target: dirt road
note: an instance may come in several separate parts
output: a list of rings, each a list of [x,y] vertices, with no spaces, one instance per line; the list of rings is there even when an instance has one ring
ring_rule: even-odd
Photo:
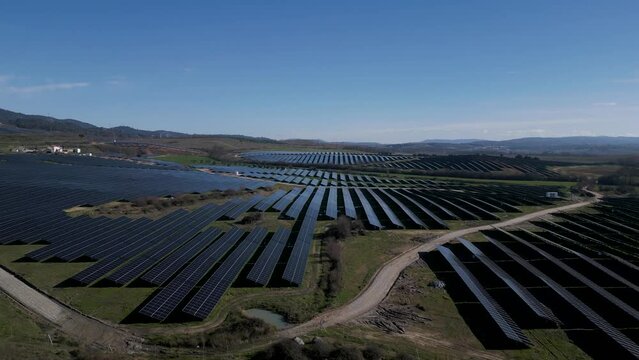
[[[527,214],[502,222],[463,229],[447,233],[429,242],[412,249],[396,257],[388,262],[376,272],[367,286],[356,298],[343,306],[321,314],[305,323],[284,330],[280,333],[282,337],[289,337],[298,336],[323,327],[327,327],[355,319],[374,309],[386,296],[400,274],[405,268],[418,259],[420,252],[427,252],[458,237],[463,236],[483,230],[488,230],[494,227],[505,227],[518,224],[553,213],[571,210],[589,205],[601,198],[600,194],[594,193],[594,197],[585,201],[539,211]]]
[[[28,310],[43,317],[55,325],[64,333],[88,346],[95,346],[103,349],[121,353],[132,352],[141,340],[114,326],[82,314],[63,305],[29,286],[5,269],[0,267],[0,288],[12,298],[21,304]]]

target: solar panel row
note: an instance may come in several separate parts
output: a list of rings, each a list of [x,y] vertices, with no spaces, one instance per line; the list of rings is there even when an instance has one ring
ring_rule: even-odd
[[[260,245],[268,233],[267,229],[258,227],[253,230],[237,247],[215,271],[211,276],[189,301],[182,311],[199,319],[205,319],[211,312],[239,274],[241,270],[252,256]]]
[[[273,209],[277,210],[278,211],[283,211],[299,194],[302,190],[301,188],[297,187],[291,190],[278,201],[273,205]]]
[[[342,188],[340,189],[341,191],[343,196],[345,215],[350,218],[353,219],[357,219],[357,215],[356,211],[350,192],[348,188]]]
[[[230,248],[234,246],[244,234],[244,230],[234,227],[217,240],[208,248],[200,254],[158,293],[151,298],[140,310],[140,314],[159,321],[164,321],[188,295],[221,257],[228,252]]]
[[[367,222],[371,225],[381,230],[383,227],[367,198],[365,196],[360,188],[354,188],[354,190],[360,203],[361,203],[365,213]]]
[[[639,345],[613,326],[600,315],[558,283],[553,280],[535,266],[498,241],[488,236],[484,235],[488,241],[494,245],[542,281],[577,310],[581,313],[612,339],[636,358],[639,358]]]
[[[285,214],[286,216],[293,219],[297,219],[300,213],[306,204],[312,193],[314,192],[315,188],[308,186],[304,190],[290,207]]]
[[[286,191],[280,189],[270,195],[262,200],[261,202],[257,204],[254,208],[259,211],[265,211],[269,209],[274,204],[286,194]]]
[[[193,258],[212,243],[222,232],[219,228],[209,228],[192,238],[189,242],[155,265],[140,278],[148,283],[160,286],[173,276]]]
[[[295,241],[292,251],[284,271],[283,279],[297,285],[301,285],[304,275],[308,256],[312,242],[316,222],[318,217],[321,204],[326,188],[320,187],[311,202],[307,210],[300,229]]]
[[[553,314],[551,310],[542,303],[523,286],[512,277],[478,248],[468,240],[461,238],[456,239],[465,246],[478,259],[503,281],[539,316],[557,323],[561,323],[557,317]]]
[[[338,193],[337,195],[338,190],[336,187],[332,187],[329,189],[329,193],[328,200],[325,212],[325,215],[330,218],[335,219],[338,217]]]
[[[243,214],[249,210],[264,198],[264,197],[260,195],[256,195],[251,198],[239,204],[228,211],[223,216],[229,219],[236,219]]]
[[[279,227],[273,235],[267,245],[262,252],[247,276],[247,279],[262,285],[267,285],[271,277],[279,259],[287,243],[291,233],[291,231],[284,227]]]
[[[503,233],[509,236],[509,237],[535,251],[578,280],[624,311],[629,315],[639,320],[639,312],[613,294],[571,267],[559,259],[535,245],[514,234],[502,230]]]
[[[214,205],[207,205],[197,210],[192,218],[184,221],[170,239],[153,248],[146,251],[143,255],[133,259],[128,263],[106,278],[117,284],[124,285],[132,281],[161,259],[182,245],[198,233],[205,226],[211,222],[211,215],[215,212],[217,207]]]
[[[430,219],[436,223],[436,226],[432,226],[435,227],[444,229],[448,229],[447,224],[438,216],[433,212],[423,205],[417,201],[406,195],[396,190],[391,190],[395,194],[400,196],[404,199],[416,206],[418,208]]]
[[[548,244],[561,249],[567,252],[576,256],[605,273],[612,278],[618,281],[632,289],[639,292],[639,287],[633,283],[597,261],[586,255],[562,245],[552,241],[539,234],[537,234],[525,229],[520,229],[520,230]]]
[[[71,279],[78,283],[88,285],[117,267],[123,263],[135,254],[142,248],[147,248],[151,240],[156,239],[161,242],[171,231],[175,223],[188,216],[188,212],[183,210],[179,210],[157,221],[152,223],[140,233],[133,236],[123,236],[124,242],[112,246],[107,249],[103,249],[96,252],[88,252],[93,256],[103,259],[75,275]]]
[[[450,264],[466,285],[477,298],[487,311],[507,338],[528,346],[532,345],[531,341],[524,335],[521,329],[503,309],[488,293],[475,277],[459,259],[447,248],[439,245],[438,250]]]

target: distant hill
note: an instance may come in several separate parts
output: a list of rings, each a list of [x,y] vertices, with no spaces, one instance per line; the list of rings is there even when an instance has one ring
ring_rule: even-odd
[[[468,141],[458,140],[442,140],[388,145],[384,147],[394,152],[444,154],[476,153],[495,154],[513,153],[530,154],[572,154],[579,155],[590,154],[599,155],[630,154],[639,152],[639,137],[579,136],[572,137],[533,137],[499,141],[483,140],[472,140]]]
[[[0,133],[26,133],[49,132],[71,133],[105,137],[130,138],[180,137],[185,137],[190,135],[181,133],[161,130],[154,131],[142,130],[133,128],[126,126],[121,126],[110,128],[99,127],[88,123],[73,119],[59,119],[47,116],[24,114],[7,110],[0,109]]]
[[[589,154],[602,155],[635,154],[639,153],[639,137],[580,136],[568,137],[533,137],[499,141],[471,139],[456,139],[452,140],[436,139],[425,140],[418,142],[394,144],[383,144],[371,142],[329,142],[319,139],[299,139],[275,140],[263,137],[254,137],[239,135],[210,135],[198,134],[194,135],[176,132],[160,130],[153,131],[136,129],[128,126],[121,126],[110,128],[99,127],[89,123],[73,119],[59,119],[47,116],[26,114],[0,109],[0,134],[68,133],[109,139],[113,138],[127,141],[145,143],[134,139],[166,138],[211,139],[231,139],[249,143],[275,144],[299,148],[324,148],[328,151],[343,150],[352,150],[382,152],[436,154],[531,154],[571,154],[582,155]]]

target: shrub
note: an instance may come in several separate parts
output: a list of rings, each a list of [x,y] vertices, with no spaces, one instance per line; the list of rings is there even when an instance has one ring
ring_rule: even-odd
[[[237,223],[241,224],[252,224],[261,221],[264,215],[260,212],[253,212],[255,213],[250,213],[246,215]]]

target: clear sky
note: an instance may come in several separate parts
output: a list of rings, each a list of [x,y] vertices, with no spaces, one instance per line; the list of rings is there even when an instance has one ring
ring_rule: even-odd
[[[194,133],[220,133],[287,138],[313,138],[391,143],[443,138],[449,139],[470,138],[502,139],[529,136],[605,135],[639,135],[639,1],[562,0],[390,1],[267,0],[245,1],[20,1],[0,2],[0,107],[16,111],[83,120],[102,126],[128,125],[146,129],[163,129]]]

